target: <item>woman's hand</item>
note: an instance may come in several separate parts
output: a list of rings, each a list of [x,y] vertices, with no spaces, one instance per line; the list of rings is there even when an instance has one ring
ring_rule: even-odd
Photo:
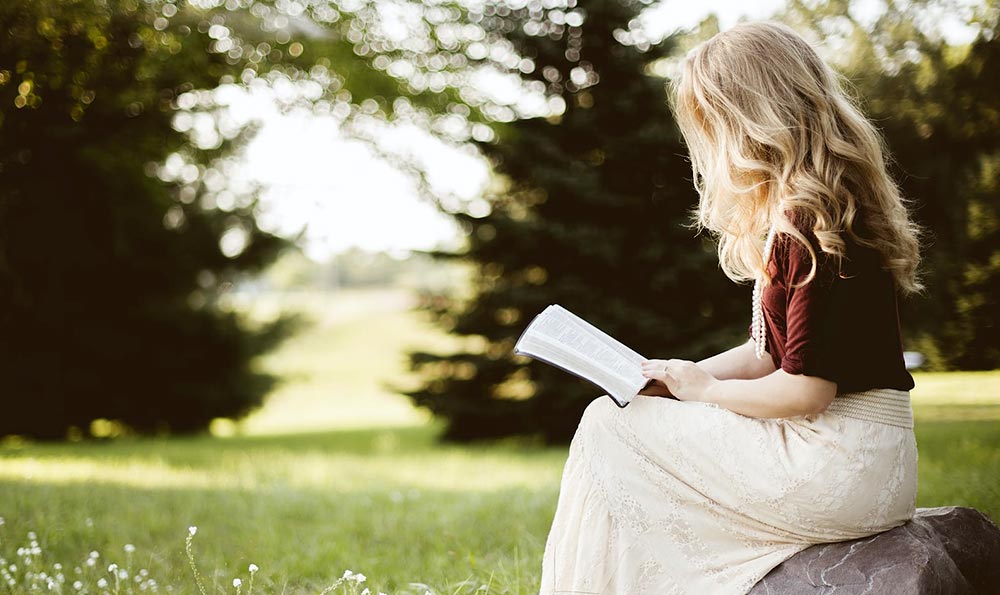
[[[671,395],[681,400],[692,401],[707,401],[707,391],[714,383],[718,382],[716,378],[691,361],[672,359],[670,360],[648,360],[642,363],[642,367],[644,376],[662,384]]]

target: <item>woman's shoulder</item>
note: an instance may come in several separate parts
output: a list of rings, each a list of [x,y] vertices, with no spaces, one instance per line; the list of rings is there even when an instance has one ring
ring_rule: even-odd
[[[815,223],[806,216],[795,216],[788,218],[798,235],[786,232],[777,232],[772,251],[772,258],[782,281],[788,284],[799,284],[807,280],[814,281],[824,285],[832,284],[838,279],[871,279],[884,276],[880,252],[856,239],[867,237],[862,221],[849,231],[839,230],[823,234],[835,234],[841,243],[842,255],[824,250],[815,228]]]
[[[812,275],[813,268],[818,272],[823,254],[819,241],[813,229],[814,225],[808,217],[794,212],[788,212],[785,216],[792,227],[780,226],[776,231],[771,253],[771,260],[776,268],[781,281],[788,283],[798,283]]]

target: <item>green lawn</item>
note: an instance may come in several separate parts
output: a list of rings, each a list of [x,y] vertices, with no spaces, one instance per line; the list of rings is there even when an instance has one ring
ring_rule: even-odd
[[[200,565],[207,576],[217,569],[220,586],[256,562],[267,590],[295,592],[317,591],[349,569],[366,573],[382,590],[395,592],[410,582],[426,582],[442,593],[451,592],[467,579],[469,592],[494,577],[495,591],[529,593],[536,578],[546,523],[550,521],[563,455],[562,449],[538,449],[513,445],[473,448],[436,445],[431,426],[272,436],[125,441],[104,445],[47,445],[5,450],[0,461],[0,508],[7,524],[0,529],[1,549],[6,557],[34,529],[46,554],[66,565],[81,562],[92,549],[101,553],[104,563],[123,562],[123,544],[135,544],[135,568],[144,567],[162,584],[174,584],[188,592],[194,590],[182,551],[188,525],[198,526],[195,545]]]
[[[249,563],[259,565],[255,589],[271,593],[318,592],[348,570],[365,573],[373,593],[473,593],[486,584],[490,593],[536,593],[543,544],[554,507],[565,450],[511,442],[473,448],[437,444],[436,427],[384,385],[410,382],[400,352],[407,346],[444,344],[417,317],[405,311],[406,301],[394,292],[368,292],[310,306],[318,318],[316,326],[263,363],[269,368],[292,372],[292,378],[263,410],[238,427],[218,423],[220,433],[235,435],[164,439],[124,439],[106,443],[6,444],[0,450],[0,553],[17,583],[9,592],[28,593],[22,578],[26,568],[65,576],[62,592],[76,593],[70,584],[79,578],[87,594],[115,593],[107,566],[113,562],[131,571],[118,592],[150,590],[149,577],[156,580],[158,592],[197,592],[183,549],[189,526],[199,527],[192,544],[210,593],[235,592],[231,579],[241,576],[246,594]],[[1000,519],[1000,374],[920,374],[914,397],[920,453],[920,506],[967,504]],[[30,547],[29,531],[36,532],[40,550],[27,566],[17,548]],[[94,550],[100,555],[90,567],[86,561]],[[95,586],[102,576],[111,583],[104,589]]]

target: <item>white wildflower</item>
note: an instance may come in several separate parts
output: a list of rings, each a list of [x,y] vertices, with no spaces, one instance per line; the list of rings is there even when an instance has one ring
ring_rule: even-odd
[[[53,565],[53,569],[57,571],[61,571],[63,567],[61,563],[56,563]]]
[[[4,526],[5,522],[4,518],[2,517],[0,517],[0,526]]]
[[[233,581],[233,587],[238,588],[242,587],[242,582],[240,578],[234,578]]]
[[[196,534],[198,529],[197,526],[190,526],[188,529],[190,535],[193,536]]]
[[[37,539],[37,534],[33,531],[32,531],[27,534],[29,540],[33,540],[32,541]]]
[[[128,579],[128,571],[124,569],[120,569],[118,573],[118,577],[121,579]]]
[[[127,553],[133,553],[135,550],[135,546],[132,544],[125,544],[124,547],[124,551]]]
[[[370,590],[366,587],[361,593],[360,595],[370,595]]]
[[[258,571],[260,569],[259,568],[256,564],[252,563],[249,566],[249,571],[250,573],[254,573]]]
[[[93,558],[88,558],[86,561],[86,565],[89,567],[95,567],[96,565],[96,560]]]
[[[358,573],[354,575],[353,580],[360,584],[361,583],[365,582],[367,578],[364,574],[360,573]]]
[[[102,589],[104,589],[108,587],[108,582],[105,578],[101,577],[97,582],[97,586]]]
[[[83,584],[81,581],[77,580],[72,585],[75,590],[80,590],[83,588]]]
[[[347,569],[349,570],[345,570],[342,576],[342,580],[349,580],[353,579],[354,574],[351,570]]]
[[[95,550],[96,551],[91,551],[89,555],[89,558],[96,559],[100,557],[100,553]]]
[[[113,563],[108,566],[108,572],[111,573],[115,573],[118,569],[118,565],[114,563]]]

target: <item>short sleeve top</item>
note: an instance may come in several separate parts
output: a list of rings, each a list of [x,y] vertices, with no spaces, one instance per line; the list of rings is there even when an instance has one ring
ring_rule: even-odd
[[[762,303],[767,333],[766,347],[776,367],[788,373],[821,377],[837,383],[839,392],[853,392],[879,388],[910,390],[915,386],[903,360],[896,287],[893,276],[881,266],[881,258],[877,251],[848,242],[846,255],[839,267],[836,259],[820,250],[818,240],[810,230],[802,230],[812,245],[817,258],[816,275],[808,283],[798,286],[809,275],[812,263],[808,249],[789,235],[777,234],[768,264],[771,281],[763,290]]]

